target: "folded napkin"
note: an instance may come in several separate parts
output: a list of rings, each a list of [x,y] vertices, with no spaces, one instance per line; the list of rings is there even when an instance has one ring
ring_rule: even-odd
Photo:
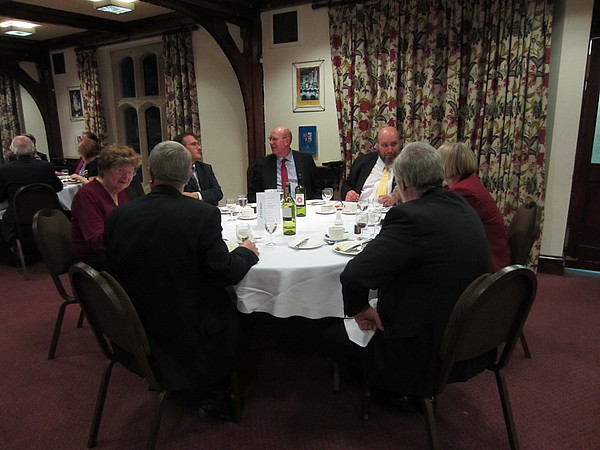
[[[376,331],[366,330],[361,330],[356,322],[354,318],[345,318],[344,323],[349,339],[353,342],[362,347],[366,347],[369,342],[372,338]],[[368,303],[376,310],[377,302],[377,298],[372,298]]]

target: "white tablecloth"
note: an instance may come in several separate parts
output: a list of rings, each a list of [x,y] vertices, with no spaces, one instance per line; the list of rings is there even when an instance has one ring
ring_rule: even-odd
[[[223,237],[231,241],[235,241],[235,224],[250,223],[254,237],[261,237],[256,242],[260,252],[260,261],[252,267],[246,276],[236,287],[238,298],[238,309],[243,313],[265,312],[278,317],[300,316],[314,319],[326,317],[343,317],[343,306],[339,276],[351,256],[334,253],[334,245],[324,244],[321,248],[296,250],[289,247],[289,243],[303,237],[309,237],[321,240],[327,232],[329,226],[334,225],[335,214],[327,215],[315,214],[320,207],[308,205],[307,216],[297,218],[297,233],[294,237],[283,235],[280,223],[273,236],[276,247],[265,246],[269,239],[266,231],[257,229],[256,219],[249,221],[238,219],[234,222],[228,221],[229,215],[222,216]],[[342,214],[345,226],[350,238],[354,237],[353,233],[355,216]]]

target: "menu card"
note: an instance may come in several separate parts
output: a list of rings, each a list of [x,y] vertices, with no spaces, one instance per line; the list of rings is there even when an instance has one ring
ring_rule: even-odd
[[[260,192],[256,193],[257,209],[257,229],[264,229],[265,222],[274,222],[281,223],[281,212],[280,195],[278,190],[272,189],[274,190],[267,190],[264,192]]]

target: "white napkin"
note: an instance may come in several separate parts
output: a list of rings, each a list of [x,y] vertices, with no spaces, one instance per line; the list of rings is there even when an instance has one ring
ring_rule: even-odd
[[[361,330],[356,322],[354,318],[345,318],[344,323],[349,339],[353,342],[362,347],[366,347],[369,342],[372,338],[376,331],[368,330]],[[375,310],[377,306],[377,298],[372,298],[369,303]]]

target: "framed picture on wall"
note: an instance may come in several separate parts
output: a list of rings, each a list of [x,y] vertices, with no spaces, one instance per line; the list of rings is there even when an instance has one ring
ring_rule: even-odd
[[[299,151],[305,153],[313,155],[317,155],[317,126],[300,126],[298,134],[299,138]]]
[[[285,10],[280,10],[270,13],[269,27],[270,35],[269,44],[271,48],[298,46],[301,44],[300,28],[300,11],[296,8]]]
[[[84,119],[83,105],[82,100],[81,91],[80,87],[68,87],[68,93],[70,112],[70,117],[71,121],[78,121]]]
[[[299,62],[292,63],[293,81],[293,97],[292,101],[293,107],[293,112],[306,112],[325,111],[324,102],[323,75],[322,71],[324,60],[315,60],[317,61]]]

